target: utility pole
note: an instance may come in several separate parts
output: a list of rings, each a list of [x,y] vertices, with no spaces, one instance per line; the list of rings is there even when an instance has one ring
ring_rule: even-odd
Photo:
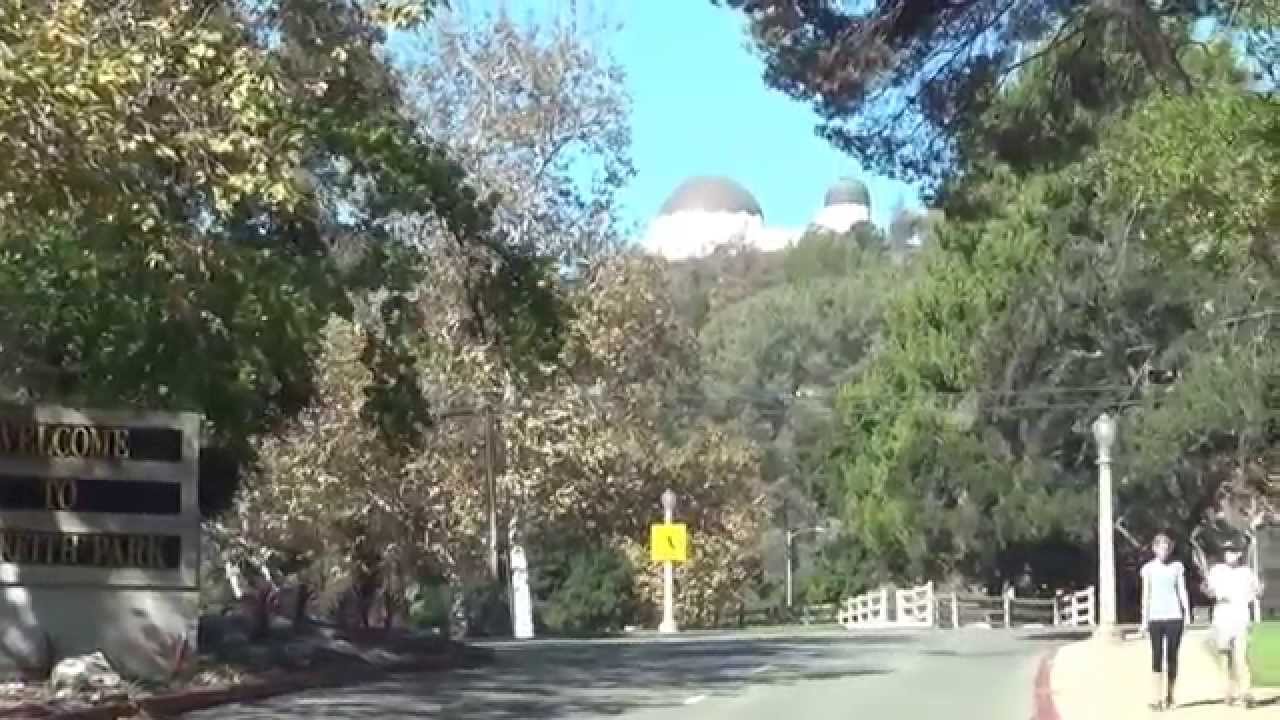
[[[491,406],[487,404],[484,413],[485,431],[485,468],[488,511],[488,535],[489,567],[491,577],[496,580],[500,578],[499,555],[499,541],[495,463],[496,459],[496,420]]]
[[[794,541],[796,537],[809,533],[822,534],[828,532],[826,527],[809,527],[793,530],[789,529],[785,530],[785,544],[786,562],[785,566],[786,592],[785,600],[787,609],[791,609],[793,605],[793,583]]]

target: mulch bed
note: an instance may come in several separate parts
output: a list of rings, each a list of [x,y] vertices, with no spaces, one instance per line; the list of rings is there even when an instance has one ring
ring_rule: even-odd
[[[30,686],[30,692],[11,686],[7,688],[11,705],[0,705],[0,718],[61,718],[67,720],[111,720],[138,716],[165,717],[223,704],[250,701],[307,689],[333,687],[371,681],[395,672],[427,672],[479,665],[492,659],[492,652],[446,640],[421,639],[370,631],[356,635],[347,633],[341,638],[357,652],[339,653],[320,648],[312,657],[286,657],[288,653],[259,645],[241,649],[255,652],[215,652],[202,656],[185,681],[149,692],[141,691],[128,698],[99,699],[85,696],[63,700],[49,700],[42,685]]]

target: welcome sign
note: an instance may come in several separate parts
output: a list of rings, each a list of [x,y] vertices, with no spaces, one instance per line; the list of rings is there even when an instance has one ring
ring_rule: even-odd
[[[46,407],[0,409],[0,589],[5,597],[0,616],[0,649],[0,669],[23,671],[42,647],[52,646],[59,657],[102,650],[120,670],[144,676],[165,676],[180,659],[194,652],[198,611],[199,526],[198,477],[200,417],[194,414],[102,412]]]

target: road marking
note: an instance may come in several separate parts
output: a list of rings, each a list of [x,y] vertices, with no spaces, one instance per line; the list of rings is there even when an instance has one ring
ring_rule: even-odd
[[[707,696],[704,694],[700,694],[685,699],[683,702],[684,705],[693,705],[705,700]]]
[[[772,669],[772,665],[766,664],[750,671],[749,674],[753,675],[765,672]]]

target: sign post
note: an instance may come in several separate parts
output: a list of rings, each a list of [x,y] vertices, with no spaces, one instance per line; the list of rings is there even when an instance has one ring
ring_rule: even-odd
[[[664,512],[664,523],[651,525],[651,556],[654,562],[662,562],[664,571],[663,602],[663,618],[659,626],[659,633],[674,633],[679,631],[674,614],[674,562],[687,562],[687,529],[685,525],[673,522],[676,499],[675,493],[669,489],[662,494],[661,500]]]

